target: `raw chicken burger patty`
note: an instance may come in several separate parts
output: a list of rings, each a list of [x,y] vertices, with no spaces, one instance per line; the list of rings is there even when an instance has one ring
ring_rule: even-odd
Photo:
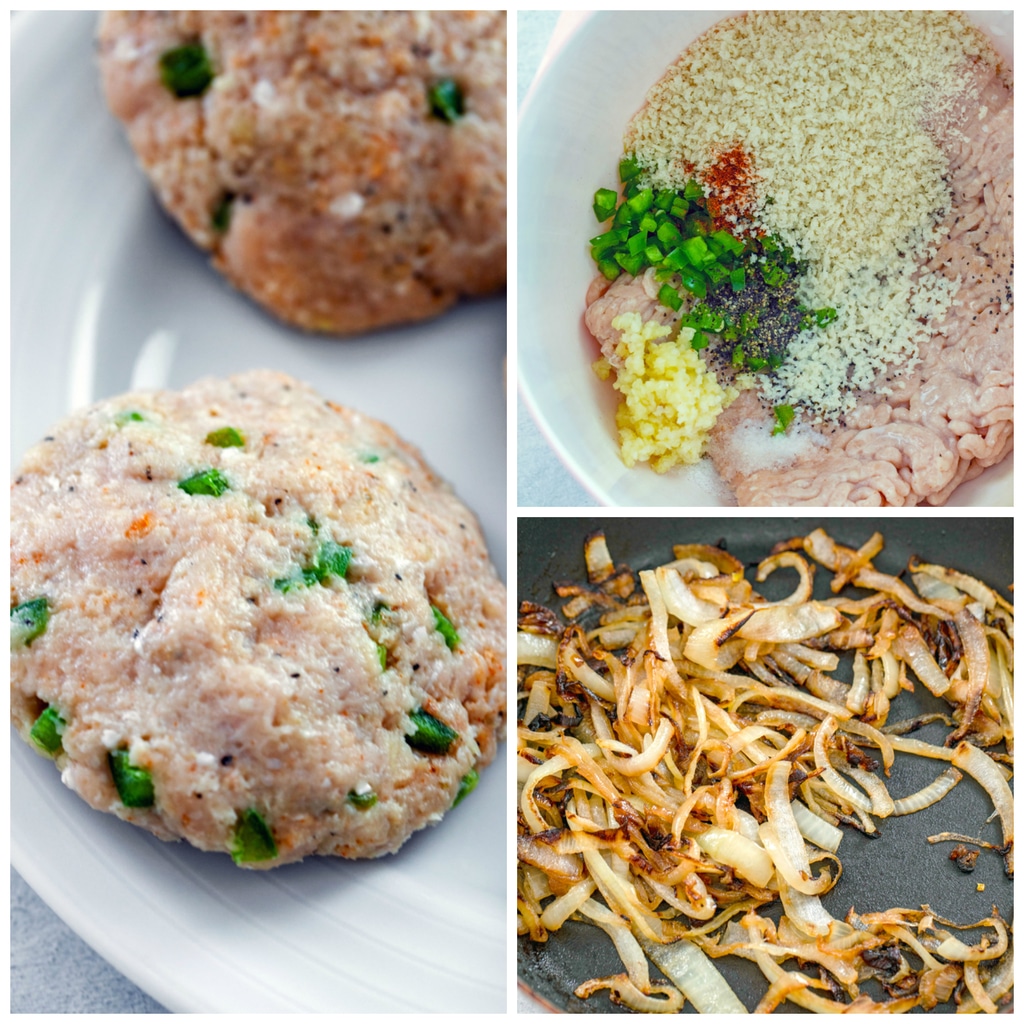
[[[11,489],[12,719],[24,739],[57,762],[63,782],[93,806],[148,829],[162,839],[183,838],[203,850],[229,851],[244,866],[270,867],[316,853],[368,858],[397,850],[414,831],[438,821],[475,783],[478,770],[492,760],[505,726],[505,595],[473,516],[412,448],[382,424],[325,400],[305,385],[281,374],[258,370],[225,380],[206,378],[180,392],[131,393],[71,415],[28,453]]]
[[[345,334],[431,316],[452,305],[460,295],[481,295],[504,287],[506,268],[506,27],[505,12],[227,12],[148,11],[105,13],[99,26],[99,53],[105,91],[162,203],[233,284],[285,320],[313,330]]]

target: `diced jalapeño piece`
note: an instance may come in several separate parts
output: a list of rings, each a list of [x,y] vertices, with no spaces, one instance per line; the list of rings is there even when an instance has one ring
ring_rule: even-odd
[[[230,426],[226,426],[208,434],[205,439],[206,443],[220,448],[237,447],[244,447],[245,441],[243,436],[234,428]]]
[[[108,759],[114,783],[123,806],[131,808],[141,808],[153,806],[155,797],[152,776],[149,770],[130,764],[130,755],[128,750],[120,749],[109,752]]]
[[[475,768],[469,771],[461,780],[457,793],[452,805],[453,807],[457,806],[465,797],[475,789],[479,781],[479,775]]]
[[[331,540],[327,540],[320,548],[315,568],[319,581],[322,582],[330,576],[345,578],[352,556],[352,552],[350,548],[338,544]]]
[[[376,804],[378,799],[376,794],[371,790],[364,792],[357,792],[357,790],[352,790],[347,795],[347,801],[358,810],[367,810],[371,808]]]
[[[426,753],[437,754],[446,754],[453,743],[458,737],[458,733],[447,725],[421,708],[411,713],[410,718],[415,727],[415,733],[406,736],[406,742],[415,749]]]
[[[178,487],[186,493],[192,495],[206,495],[218,497],[231,488],[228,481],[215,467],[197,473],[179,482]]]
[[[11,634],[10,641],[12,649],[23,646],[28,646],[35,639],[44,633],[48,625],[49,613],[49,605],[46,597],[40,597],[20,604],[11,609]]]
[[[431,607],[435,621],[435,627],[441,634],[450,650],[454,650],[459,642],[459,636],[454,626],[451,622],[437,607],[432,605]]]
[[[433,84],[428,91],[427,96],[431,114],[435,117],[448,123],[454,123],[464,115],[464,100],[462,90],[456,81],[451,78],[442,78]]]
[[[116,426],[121,427],[132,422],[144,422],[145,418],[142,414],[134,410],[125,410],[114,415],[114,422]]]
[[[40,715],[36,720],[30,732],[30,737],[39,749],[50,756],[54,756],[62,750],[62,736],[67,724],[56,708],[50,704]]]
[[[272,833],[263,816],[255,808],[249,808],[239,813],[230,854],[237,864],[275,859],[278,854],[277,846]]]
[[[235,197],[233,193],[225,193],[211,213],[211,228],[220,234],[226,233],[230,225],[233,204]]]
[[[199,96],[205,92],[214,78],[214,72],[205,48],[199,43],[191,43],[174,48],[163,53],[159,60],[161,80],[165,87],[178,98],[185,98]]]

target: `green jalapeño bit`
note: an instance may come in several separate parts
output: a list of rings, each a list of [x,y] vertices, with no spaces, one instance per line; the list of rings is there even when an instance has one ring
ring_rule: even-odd
[[[345,578],[351,561],[352,553],[351,549],[329,540],[322,544],[318,553],[317,563],[314,568],[320,583],[332,576]]]
[[[348,802],[357,809],[362,810],[367,810],[376,805],[378,799],[376,794],[372,790],[361,793],[353,790],[348,793],[347,798]]]
[[[215,467],[197,473],[179,482],[177,487],[191,495],[206,495],[218,497],[231,488],[228,481]]]
[[[226,426],[208,434],[205,439],[206,443],[220,448],[237,447],[244,447],[245,441],[243,436],[234,427]]]
[[[44,633],[48,625],[49,613],[49,606],[46,597],[41,597],[18,605],[11,609],[11,636],[10,640],[12,649],[17,647],[28,646],[35,639]]]
[[[446,754],[453,743],[458,737],[458,733],[447,725],[421,708],[411,713],[410,718],[415,726],[415,732],[405,737],[408,744],[415,749],[426,753],[437,754]]]
[[[449,649],[453,651],[459,642],[459,636],[454,626],[451,622],[437,607],[432,605],[431,607],[435,621],[435,627],[442,635]]]
[[[456,796],[453,802],[453,808],[459,804],[465,797],[475,789],[479,781],[479,774],[475,768],[469,771],[461,780]]]
[[[233,204],[235,197],[233,193],[225,193],[214,209],[211,215],[211,226],[213,230],[220,234],[226,233],[230,225]]]
[[[30,737],[39,749],[50,756],[54,756],[62,750],[62,735],[66,727],[66,723],[55,707],[50,705],[38,717],[30,732]]]
[[[431,115],[448,123],[454,123],[464,115],[464,99],[461,89],[455,80],[450,78],[443,78],[434,83],[428,91],[427,97],[430,108]]]
[[[130,764],[130,755],[127,750],[121,749],[109,752],[108,759],[114,783],[123,806],[131,808],[144,808],[154,805],[154,787],[151,773],[147,769]]]
[[[277,846],[272,833],[263,816],[253,808],[249,808],[239,814],[234,833],[231,855],[236,864],[275,859],[278,854]]]
[[[214,72],[205,48],[199,42],[180,46],[167,51],[159,58],[161,80],[165,87],[178,98],[184,98],[200,96],[206,91],[214,77]]]

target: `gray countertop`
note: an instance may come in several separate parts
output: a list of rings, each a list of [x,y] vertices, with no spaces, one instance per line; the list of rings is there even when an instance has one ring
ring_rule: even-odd
[[[11,938],[10,1011],[16,1013],[166,1013],[165,1009],[112,967],[75,934],[34,892],[12,867],[11,874]]]

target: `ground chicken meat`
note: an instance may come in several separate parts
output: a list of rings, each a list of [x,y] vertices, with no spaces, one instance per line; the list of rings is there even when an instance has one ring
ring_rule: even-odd
[[[100,22],[99,50],[104,89],[162,203],[231,282],[284,320],[312,330],[343,334],[432,317],[460,298],[502,289],[506,270],[506,21],[504,12],[223,12],[147,11],[107,13]]]
[[[68,417],[27,454],[11,489],[11,700],[13,724],[37,750],[55,757],[63,782],[93,806],[140,825],[163,839],[183,838],[201,849],[231,852],[243,866],[270,867],[316,853],[368,858],[395,850],[416,830],[441,819],[493,758],[505,724],[505,596],[474,518],[414,450],[384,425],[322,399],[309,387],[281,374],[258,370],[225,380],[205,379],[180,392],[137,393],[110,399]]]

